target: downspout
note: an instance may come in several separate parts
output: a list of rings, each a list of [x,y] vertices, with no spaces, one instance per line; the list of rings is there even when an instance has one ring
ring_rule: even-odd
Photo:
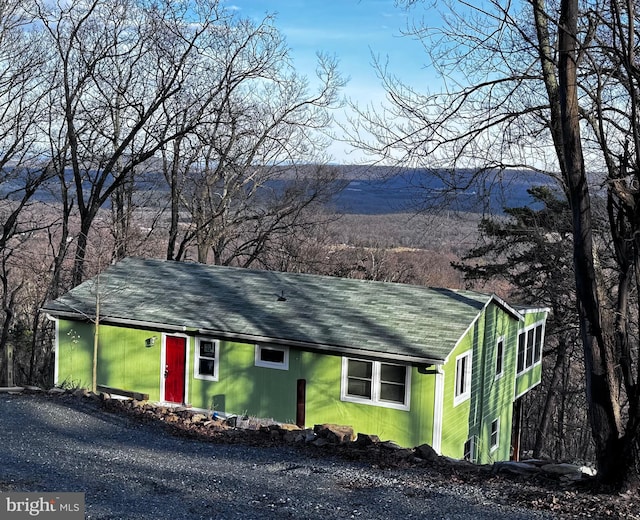
[[[444,378],[445,374],[440,363],[435,366],[435,378],[434,401],[433,423],[432,448],[441,456],[442,430],[443,413],[444,403]]]

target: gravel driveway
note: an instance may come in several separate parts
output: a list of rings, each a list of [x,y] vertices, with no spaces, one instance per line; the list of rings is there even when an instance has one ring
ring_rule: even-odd
[[[151,425],[139,423],[130,418],[102,411],[98,402],[71,397],[17,396],[0,394],[0,491],[85,492],[87,519],[273,519],[277,518],[324,519],[354,518],[387,520],[393,518],[522,520],[552,518],[539,512],[527,511],[500,504],[498,495],[476,486],[434,480],[423,475],[420,469],[386,470],[333,458],[316,457],[291,447],[267,448],[209,443],[172,436]]]

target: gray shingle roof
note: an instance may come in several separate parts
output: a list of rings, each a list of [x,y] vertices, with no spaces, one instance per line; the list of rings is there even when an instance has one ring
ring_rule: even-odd
[[[100,289],[101,321],[179,330],[195,330],[224,337],[296,345],[314,349],[353,353],[418,362],[433,362],[445,359],[470,325],[495,296],[474,292],[292,273],[285,273],[147,259],[128,258],[110,267],[97,278],[85,282],[56,300],[47,303],[42,310],[56,316],[93,316],[95,312],[96,288]]]

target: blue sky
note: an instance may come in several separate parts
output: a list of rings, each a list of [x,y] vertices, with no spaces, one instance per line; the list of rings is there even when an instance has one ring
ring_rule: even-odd
[[[276,25],[286,37],[297,69],[312,78],[317,52],[325,52],[338,57],[342,74],[351,79],[343,94],[360,104],[379,103],[384,99],[384,94],[371,63],[373,52],[384,60],[388,57],[390,70],[409,84],[426,89],[435,79],[431,71],[424,66],[426,56],[420,43],[408,37],[401,37],[401,32],[407,25],[408,18],[414,14],[394,6],[394,0],[272,0],[229,0],[228,6],[238,10],[241,15],[261,19],[267,13],[276,14]],[[330,151],[335,155],[342,155],[344,146],[336,145]],[[426,14],[423,7],[419,14]]]

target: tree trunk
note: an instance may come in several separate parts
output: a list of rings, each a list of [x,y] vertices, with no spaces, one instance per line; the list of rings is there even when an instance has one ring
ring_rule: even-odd
[[[561,5],[559,29],[559,60],[558,69],[565,173],[573,219],[574,262],[581,333],[584,351],[587,401],[589,406],[589,416],[595,444],[599,479],[603,484],[617,486],[628,479],[629,462],[624,460],[625,452],[618,420],[615,377],[612,369],[613,345],[612,323],[604,316],[597,276],[592,230],[592,215],[581,141],[577,83],[577,40],[578,0],[562,0]]]

